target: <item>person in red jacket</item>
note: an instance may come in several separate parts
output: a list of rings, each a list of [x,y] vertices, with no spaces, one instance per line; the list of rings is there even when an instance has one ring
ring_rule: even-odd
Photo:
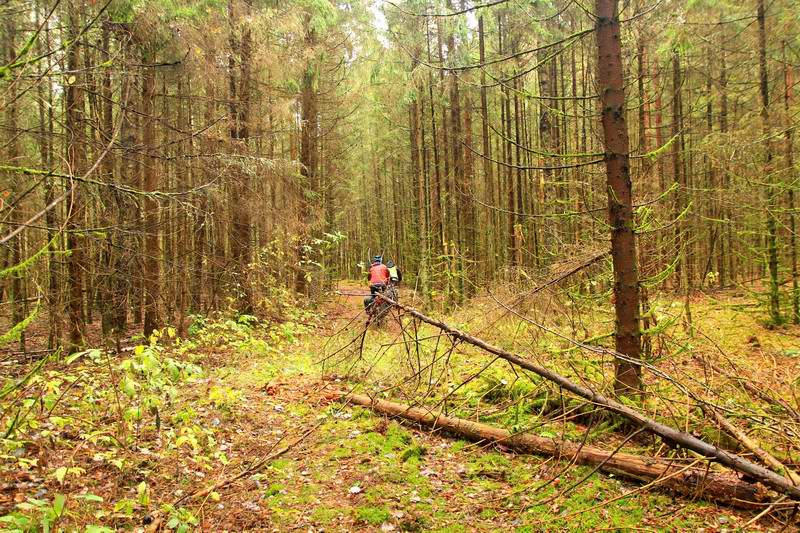
[[[371,295],[364,300],[365,309],[368,309],[370,305],[374,302],[376,293],[383,291],[390,282],[391,276],[389,268],[382,262],[382,256],[375,256],[368,273],[368,283],[369,281]]]

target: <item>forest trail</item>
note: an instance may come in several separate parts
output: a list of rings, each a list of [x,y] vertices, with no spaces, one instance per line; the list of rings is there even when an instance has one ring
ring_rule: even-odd
[[[336,283],[335,288],[330,298],[326,301],[322,310],[327,319],[336,324],[344,322],[354,321],[363,309],[363,298],[369,294],[369,288],[366,283],[359,283],[355,281],[346,280],[342,280]]]
[[[59,417],[38,416],[39,431],[30,433],[17,458],[29,465],[15,477],[4,474],[0,492],[0,515],[25,502],[46,502],[64,494],[67,511],[58,524],[77,529],[98,522],[116,529],[162,526],[210,531],[493,531],[594,530],[611,525],[618,528],[722,530],[749,522],[753,515],[652,491],[562,460],[515,454],[501,447],[480,446],[378,416],[363,408],[330,403],[328,390],[363,386],[357,371],[344,380],[336,368],[323,379],[320,363],[345,338],[363,329],[361,296],[348,294],[365,291],[358,282],[343,282],[315,313],[304,312],[265,329],[228,319],[191,329],[190,339],[160,343],[119,356],[114,368],[145,362],[153,354],[168,366],[180,361],[200,365],[194,376],[161,389],[162,384],[148,382],[139,374],[104,373],[109,368],[104,359],[87,355],[61,370],[76,380],[58,389]],[[761,339],[766,351],[750,349],[756,378],[792,371],[798,363],[792,352],[779,362],[775,354],[791,345],[792,331],[771,333]],[[397,324],[368,331],[363,343],[365,357],[391,343],[400,332]],[[746,346],[749,340],[742,336],[753,325],[731,320],[727,327],[731,342]],[[487,312],[479,298],[452,320]],[[155,396],[167,399],[154,411],[141,408]],[[119,432],[123,419],[131,422],[135,436]],[[391,359],[383,372],[396,375],[402,370]],[[603,443],[612,450],[620,438],[610,433]],[[117,384],[106,392],[107,403],[97,401],[107,383]],[[560,493],[586,476],[586,481],[570,492]],[[248,473],[230,484],[219,484],[244,471]],[[289,445],[279,458],[273,454]],[[576,423],[577,434],[587,428]]]
[[[493,531],[502,530],[535,531],[552,530],[591,531],[608,524],[623,527],[659,528],[664,527],[719,529],[721,524],[744,523],[750,516],[714,506],[636,490],[636,485],[595,473],[577,491],[555,503],[537,504],[590,473],[591,467],[570,467],[566,461],[516,454],[407,426],[361,408],[328,403],[326,389],[347,387],[339,378],[320,379],[318,362],[330,340],[329,335],[343,327],[360,329],[361,303],[363,288],[354,282],[339,282],[336,294],[322,308],[322,327],[302,333],[294,344],[276,358],[239,358],[218,370],[219,377],[210,381],[205,387],[222,387],[241,398],[237,415],[219,425],[219,439],[231,453],[231,464],[248,464],[269,453],[279,438],[282,445],[316,427],[282,457],[269,462],[264,469],[219,491],[219,497],[190,506],[200,529],[271,531]],[[194,491],[236,472],[231,466],[202,475],[193,486]],[[167,495],[172,491],[166,485],[159,492]],[[630,491],[631,496],[614,501]]]
[[[800,519],[800,242],[798,238],[800,21],[795,0],[748,0],[743,2],[515,0],[227,0],[7,0],[0,3],[0,430],[0,529],[21,532],[380,530],[423,531],[657,529],[682,530],[790,530]],[[392,258],[406,274],[388,320],[367,321],[361,300],[368,289],[363,270],[376,257]],[[498,446],[475,446],[445,434],[425,409],[446,415],[454,432],[478,421]],[[556,456],[518,456],[503,448],[520,433],[548,444],[518,449]],[[374,414],[378,408],[402,417],[410,406],[439,433]],[[698,493],[679,499],[658,491],[683,482]],[[597,457],[630,457],[617,471]],[[658,486],[622,482],[623,474]]]
[[[269,366],[277,374],[267,383],[232,380],[232,387],[246,386],[245,397],[252,398],[260,413],[246,423],[269,428],[272,435],[293,435],[321,424],[282,458],[272,462],[257,485],[247,481],[229,489],[235,499],[223,498],[226,507],[236,500],[238,508],[259,508],[259,516],[279,531],[292,527],[313,531],[494,531],[498,530],[537,531],[549,530],[592,531],[612,524],[618,528],[638,527],[653,531],[664,527],[718,531],[748,522],[752,515],[650,491],[641,492],[638,485],[591,472],[591,466],[570,466],[567,461],[515,454],[501,447],[481,446],[390,420],[360,407],[346,407],[327,403],[328,390],[357,386],[358,380],[347,383],[335,378],[319,380],[319,359],[331,352],[331,333],[361,329],[363,285],[344,281],[321,309],[323,328],[307,332],[283,359],[288,365]],[[400,329],[396,324],[367,334],[366,345],[394,340]],[[264,374],[263,361],[255,360],[252,368],[245,368],[239,375],[254,376]],[[244,514],[237,518],[236,526],[255,527],[256,515]],[[218,508],[209,524],[226,524],[232,516]],[[589,480],[574,491],[557,498],[560,491],[589,474]],[[605,445],[612,449],[617,438]],[[797,364],[791,357],[784,364]]]

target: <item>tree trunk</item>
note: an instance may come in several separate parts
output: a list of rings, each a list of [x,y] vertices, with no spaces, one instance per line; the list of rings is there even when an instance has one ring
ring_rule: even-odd
[[[671,134],[671,155],[673,183],[676,187],[674,206],[672,217],[675,221],[675,245],[678,256],[675,269],[675,285],[678,287],[682,286],[682,276],[685,265],[684,257],[685,253],[684,224],[679,219],[685,206],[686,192],[682,175],[682,161],[681,144],[679,140],[681,133],[681,119],[682,114],[680,57],[678,51],[674,50],[672,56],[672,111]]]
[[[68,281],[68,295],[67,310],[69,325],[69,354],[83,349],[85,340],[84,299],[84,242],[80,235],[82,229],[84,214],[83,187],[81,183],[74,181],[68,203],[67,236],[67,247],[70,251],[67,257]],[[70,74],[65,92],[66,120],[65,126],[66,142],[66,160],[71,173],[79,176],[86,168],[86,159],[83,117],[84,97],[80,77],[79,45],[75,44],[67,49],[67,69]],[[68,5],[68,39],[72,40],[77,38],[81,27],[81,15],[75,2]]]
[[[245,11],[241,16],[235,13],[233,0],[228,1],[229,31],[229,105],[231,120],[230,136],[235,153],[246,154],[248,147],[250,112],[252,45],[252,34],[247,19],[250,14],[250,1],[244,1]],[[253,296],[248,278],[251,255],[251,230],[250,207],[247,201],[251,194],[247,172],[234,172],[229,188],[229,205],[232,213],[229,237],[232,259],[234,263],[233,276],[240,293],[236,295],[241,313],[252,314],[254,310]],[[308,120],[309,114],[304,114],[303,135],[305,150],[301,152],[301,162],[304,168],[315,168],[316,147],[311,147],[307,136],[315,134],[311,130],[315,125],[315,119]],[[304,112],[316,116],[315,103],[309,108],[306,103],[307,99],[314,100],[313,80],[308,84],[304,84]],[[315,170],[311,170],[305,177],[313,182]],[[305,185],[316,191],[313,183]]]
[[[159,244],[159,202],[153,195],[147,194],[144,199],[144,230],[143,275],[144,309],[143,334],[147,337],[160,327],[159,307],[158,303],[161,296],[159,264],[161,260],[161,252]],[[158,156],[155,144],[155,90],[156,86],[154,60],[155,55],[150,49],[144,49],[142,56],[142,104],[141,109],[143,150],[145,154],[143,177],[143,189],[146,193],[157,191],[159,184]]]
[[[9,138],[5,144],[7,160],[11,165],[19,165],[21,158],[20,142],[21,132],[19,125],[18,86],[17,82],[11,82],[3,95],[8,102],[3,102],[5,109],[5,122],[4,126]],[[16,271],[11,274],[9,297],[12,309],[12,325],[16,325],[23,321],[26,315],[25,308],[24,271]],[[3,60],[12,63],[16,56],[16,50],[15,43],[17,31],[15,13],[10,13],[6,16],[5,25],[6,40],[3,45],[5,52]],[[16,182],[12,186],[14,205],[10,207],[10,221],[23,224],[25,219],[22,198],[25,189],[24,184]],[[13,238],[10,244],[11,250],[11,265],[18,265],[23,261],[25,232]],[[26,337],[24,329],[19,333],[19,350],[24,353],[26,349]]]
[[[57,209],[48,209],[45,215],[45,220],[47,228],[47,239],[50,244],[50,248],[47,260],[48,281],[47,297],[49,326],[47,347],[51,350],[55,349],[60,343],[61,327],[61,297],[58,253],[60,244],[56,238],[56,229],[58,225]],[[38,83],[37,90],[40,134],[40,163],[44,169],[53,169],[54,109],[53,88],[52,84]],[[47,207],[54,199],[54,178],[48,177],[44,185],[44,199],[43,206]],[[41,55],[45,49],[50,49],[50,24],[48,20],[44,28],[44,48],[41,39],[37,40],[37,50]],[[47,58],[47,66],[41,67],[40,74],[51,67],[51,59]],[[40,24],[37,11],[36,26]]]
[[[432,250],[432,255],[437,255],[441,252],[443,245],[443,227],[441,193],[442,174],[441,165],[441,159],[439,149],[438,134],[433,87],[433,74],[429,70],[428,81],[428,86],[429,106],[431,125],[431,138],[433,155],[434,171],[434,183],[430,185],[433,193],[431,204],[431,228],[434,238]],[[426,28],[427,58],[429,63],[432,61],[430,27],[426,19]]]
[[[777,235],[776,203],[777,197],[775,184],[773,183],[772,152],[770,133],[768,75],[766,53],[766,21],[764,0],[758,0],[757,17],[759,31],[758,35],[759,57],[759,82],[761,102],[761,114],[764,143],[764,156],[765,164],[764,171],[766,178],[767,188],[767,263],[769,274],[769,313],[771,322],[779,325],[782,321],[780,307]]]
[[[116,271],[113,266],[118,250],[115,249],[119,225],[114,198],[116,191],[110,188],[104,188],[101,192],[101,203],[100,214],[101,226],[107,228],[105,237],[101,243],[99,262],[100,262],[99,302],[101,317],[101,329],[104,337],[110,336],[114,328],[115,301],[113,284],[121,273]],[[113,135],[113,109],[111,69],[106,68],[102,73],[101,83],[102,109],[100,128],[101,127],[101,139],[111,139]],[[107,63],[110,59],[110,24],[104,23],[102,27],[101,44],[101,60]],[[102,163],[102,178],[110,183],[114,183],[114,157],[106,156]]]
[[[300,202],[301,218],[305,227],[303,231],[306,235],[310,234],[313,221],[309,212],[312,204],[308,193],[317,192],[317,172],[318,114],[316,81],[318,76],[316,63],[310,58],[303,76],[301,94],[301,120],[300,173],[302,177]],[[306,242],[302,238],[298,248],[298,268],[295,279],[295,291],[301,294],[307,294],[309,289],[306,262],[310,259],[307,255]],[[305,44],[311,51],[316,45],[317,38],[316,31],[311,24],[310,16],[306,16]]]
[[[724,289],[728,280],[735,281],[732,274],[734,269],[728,271],[729,257],[731,263],[733,259],[732,248],[733,236],[731,213],[726,197],[728,193],[729,181],[727,170],[723,160],[722,164],[720,185],[721,209],[721,217],[724,223],[724,235],[721,240],[720,254],[718,263],[719,287]],[[719,128],[722,135],[727,134],[728,97],[727,92],[727,69],[724,52],[723,51],[720,62],[720,80],[719,85],[720,99]]]
[[[495,188],[491,157],[491,146],[489,132],[489,113],[485,70],[481,69],[480,79],[482,149],[483,156],[482,160],[485,191],[485,197],[489,205],[493,206],[495,202]],[[487,280],[493,275],[496,269],[496,249],[494,240],[491,235],[485,235],[484,258],[486,265],[484,270]],[[480,63],[482,64],[486,62],[485,46],[484,18],[482,14],[478,20],[479,50]],[[494,208],[484,209],[486,216],[482,218],[488,223],[486,227],[497,228],[498,219]]]
[[[788,208],[790,216],[790,250],[791,258],[792,304],[792,322],[800,325],[800,289],[798,285],[797,242],[795,207],[795,192],[794,181],[795,173],[793,149],[794,130],[791,126],[790,108],[792,97],[793,78],[791,65],[786,61],[786,45],[784,41],[783,48],[784,80],[785,84],[784,99],[784,111],[786,128],[785,133],[785,149],[786,167],[789,173],[785,181],[788,185]]]
[[[760,509],[760,502],[769,501],[766,492],[759,485],[740,480],[737,476],[713,471],[700,467],[683,467],[659,458],[639,456],[615,451],[609,451],[583,444],[526,433],[514,434],[507,430],[468,420],[446,416],[430,410],[373,398],[363,395],[333,391],[328,394],[327,398],[369,408],[380,414],[401,418],[429,428],[446,431],[475,442],[496,444],[518,452],[556,457],[576,463],[597,466],[605,472],[646,483],[656,482],[656,486],[693,498],[700,497],[733,506],[748,509]]]
[[[625,102],[621,46],[620,26],[616,0],[595,0],[598,62],[597,71],[599,93],[601,97],[602,121],[607,182],[609,223],[611,227],[611,250],[614,273],[614,301],[616,318],[615,339],[616,352],[627,359],[617,358],[615,378],[615,391],[624,395],[640,393],[642,389],[641,368],[637,362],[640,358],[640,328],[639,311],[640,299],[632,200],[632,189],[629,161],[629,143],[627,126],[625,118]]]

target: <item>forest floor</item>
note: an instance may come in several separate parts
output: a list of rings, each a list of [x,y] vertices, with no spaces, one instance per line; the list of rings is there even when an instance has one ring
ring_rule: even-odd
[[[28,378],[22,369],[15,375],[20,386],[4,395],[3,416],[11,409],[10,397],[26,398],[13,428],[2,440],[0,476],[0,530],[67,529],[93,532],[122,530],[283,531],[551,531],[650,530],[747,531],[779,530],[783,526],[765,520],[751,525],[753,514],[653,491],[637,491],[637,485],[595,472],[574,491],[561,495],[561,489],[591,473],[591,468],[547,458],[517,455],[503,449],[488,448],[402,424],[360,408],[328,402],[328,391],[358,383],[329,372],[323,380],[319,364],[342,328],[358,329],[362,321],[360,296],[338,296],[317,312],[297,311],[286,321],[265,326],[251,324],[247,317],[196,324],[183,342],[170,329],[132,352],[113,358],[95,350],[76,358],[50,362]],[[694,301],[696,323],[716,333],[758,379],[785,381],[786,374],[798,376],[798,328],[767,329],[759,325],[744,297],[728,295]],[[379,347],[399,332],[397,324],[367,334],[365,344]],[[467,322],[464,309],[449,318],[461,325]],[[363,290],[352,284],[343,284],[343,292]]]

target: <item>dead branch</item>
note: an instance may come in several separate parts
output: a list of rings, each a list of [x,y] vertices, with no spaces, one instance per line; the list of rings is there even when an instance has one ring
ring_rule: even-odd
[[[719,426],[726,432],[732,436],[757,457],[763,463],[775,471],[785,475],[795,484],[800,486],[800,475],[789,469],[771,454],[765,450],[745,433],[713,408],[703,410],[707,413],[710,413]]]
[[[701,364],[706,365],[715,372],[725,377],[729,380],[763,401],[787,413],[795,421],[800,422],[800,413],[789,405],[786,401],[780,398],[775,398],[754,385],[748,380],[725,371],[707,358],[705,358],[694,356]]]

